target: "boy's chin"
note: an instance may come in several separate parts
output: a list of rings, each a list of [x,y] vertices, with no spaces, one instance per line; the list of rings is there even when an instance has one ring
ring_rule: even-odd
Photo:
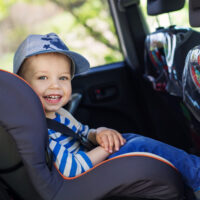
[[[56,107],[56,108],[49,109],[45,109],[45,113],[46,117],[51,118],[55,118],[56,117],[55,113],[60,109],[60,107]]]
[[[53,119],[56,117],[55,112],[45,112],[45,116],[48,118]]]

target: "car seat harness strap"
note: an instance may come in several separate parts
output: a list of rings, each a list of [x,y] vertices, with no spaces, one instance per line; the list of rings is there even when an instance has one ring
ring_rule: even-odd
[[[82,137],[78,134],[77,134],[71,130],[71,129],[64,125],[54,120],[47,118],[46,119],[47,123],[47,127],[50,129],[55,130],[53,131],[59,132],[67,136],[68,136],[72,137],[76,139],[88,150],[90,150],[94,148],[95,146],[92,142],[88,141],[85,137]]]

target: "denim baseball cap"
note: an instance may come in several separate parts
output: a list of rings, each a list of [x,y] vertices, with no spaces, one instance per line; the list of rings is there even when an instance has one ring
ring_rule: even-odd
[[[90,65],[86,58],[85,58],[81,55],[75,52],[69,50],[69,49],[64,43],[58,36],[58,35],[54,33],[50,33],[45,35],[40,35],[36,34],[30,35],[24,40],[18,48],[15,54],[13,64],[13,72],[17,74],[18,73],[21,66],[25,59],[31,56],[40,54],[47,53],[55,52],[63,54],[67,56],[71,59],[72,63],[72,78],[75,74],[79,74],[84,72],[88,70]]]

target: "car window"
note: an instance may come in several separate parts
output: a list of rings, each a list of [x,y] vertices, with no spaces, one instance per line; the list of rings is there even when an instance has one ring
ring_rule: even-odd
[[[188,13],[189,8],[188,1],[185,1],[184,9],[183,7],[181,10],[168,13],[164,14],[161,14],[157,16],[148,16],[147,13],[147,0],[141,0],[140,4],[145,18],[147,22],[149,29],[150,32],[154,32],[155,31],[157,27],[168,27],[171,25],[177,25],[183,27],[191,27],[189,23],[189,11]],[[198,31],[200,31],[200,28],[192,28]]]
[[[25,37],[30,34],[45,34],[51,32],[57,33],[66,43],[71,50],[76,51],[84,55],[89,61],[92,67],[93,67],[123,60],[123,57],[119,47],[118,41],[111,16],[109,10],[107,0],[71,0],[67,1],[59,0],[2,0],[0,3],[0,57],[1,55],[0,64],[0,68],[5,70],[12,71],[12,62],[15,50]]]

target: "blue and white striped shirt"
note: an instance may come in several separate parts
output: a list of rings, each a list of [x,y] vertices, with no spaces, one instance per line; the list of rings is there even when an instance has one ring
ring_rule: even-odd
[[[48,129],[49,139],[49,146],[51,150],[53,153],[54,161],[57,167],[62,174],[67,177],[73,177],[78,175],[84,172],[93,167],[92,163],[88,156],[86,154],[86,149],[81,145],[79,141],[78,141],[72,137],[64,135],[62,133],[54,131],[55,130]],[[89,130],[88,126],[83,125],[79,122],[69,113],[67,113],[67,116],[61,116],[60,114],[56,113],[56,117],[57,118],[53,119],[65,125],[71,129],[76,133],[82,135],[87,138],[88,134],[89,134]]]

